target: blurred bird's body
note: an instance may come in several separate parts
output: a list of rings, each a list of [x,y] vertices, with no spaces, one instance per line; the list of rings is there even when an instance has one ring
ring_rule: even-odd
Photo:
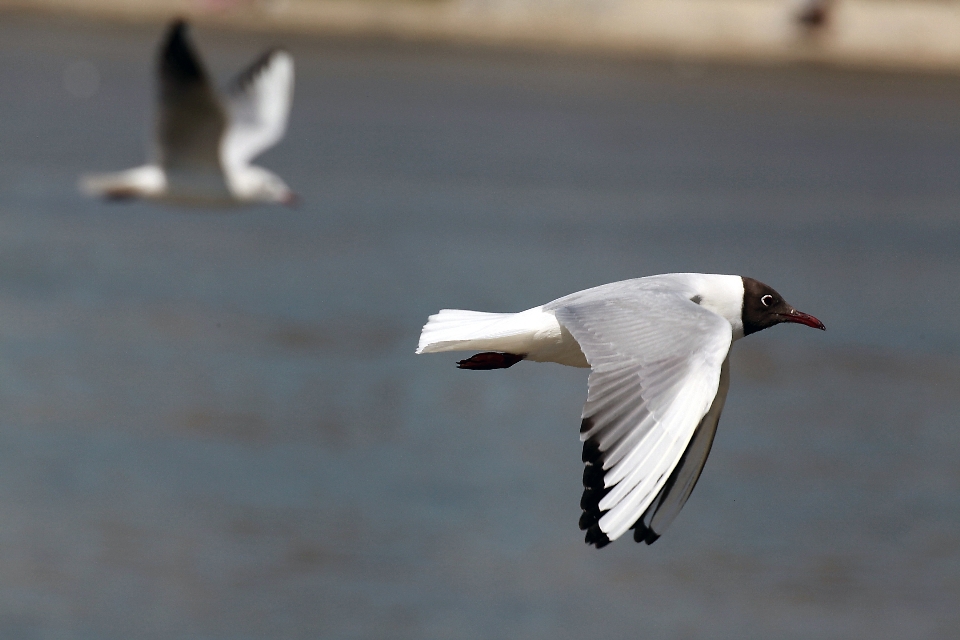
[[[177,204],[203,206],[225,206],[253,202],[295,203],[296,197],[282,179],[266,169],[250,164],[251,160],[283,137],[292,98],[294,71],[292,56],[277,48],[267,52],[231,83],[221,97],[211,84],[199,58],[193,50],[186,36],[186,23],[177,20],[171,27],[160,51],[158,68],[159,104],[155,136],[155,161],[121,172],[85,176],[80,187],[90,195],[113,199],[143,198]]]

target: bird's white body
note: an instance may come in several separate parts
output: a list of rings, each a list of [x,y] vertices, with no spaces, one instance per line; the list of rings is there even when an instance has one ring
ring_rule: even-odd
[[[568,330],[560,324],[553,309],[548,310],[541,305],[518,313],[489,313],[463,310],[445,309],[430,317],[421,334],[416,354],[450,351],[498,351],[525,355],[525,359],[538,362],[553,362],[569,366],[586,368],[590,366],[578,343]],[[699,305],[726,319],[730,324],[733,341],[743,337],[743,324],[741,316],[743,300],[743,283],[740,276],[705,274],[668,274],[639,279],[655,285],[659,279],[661,286],[675,285],[682,279],[682,288],[689,291],[691,299],[697,298]]]
[[[186,181],[170,180],[163,168],[155,164],[149,164],[118,172],[86,176],[81,183],[82,190],[90,196],[107,196],[114,199],[138,198],[177,205],[227,207],[245,203],[263,201],[274,201],[269,195],[270,189],[266,186],[273,182],[282,182],[280,178],[268,170],[255,165],[237,166],[221,175],[215,174],[208,177]]]

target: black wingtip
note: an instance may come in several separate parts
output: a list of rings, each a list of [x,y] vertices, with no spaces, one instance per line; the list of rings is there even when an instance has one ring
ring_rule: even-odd
[[[611,542],[607,535],[601,530],[598,524],[595,524],[588,528],[585,535],[585,541],[588,545],[592,545],[599,549],[607,545]]]
[[[160,71],[162,76],[171,80],[182,82],[205,79],[205,73],[190,43],[188,36],[188,23],[182,19],[177,19],[170,24],[166,37],[160,51]]]
[[[583,478],[584,490],[580,502],[580,506],[583,511],[579,521],[579,529],[587,531],[585,541],[599,548],[610,543],[609,539],[600,529],[598,523],[603,514],[599,507],[600,502],[610,489],[604,486],[605,472],[602,461],[603,455],[596,441],[590,440],[583,443],[582,458],[584,463]]]
[[[175,18],[169,25],[166,31],[166,35],[164,39],[164,52],[168,51],[176,43],[182,42],[186,40],[189,28],[188,22],[182,18]]]
[[[582,462],[594,464],[600,460],[602,455],[598,444],[594,441],[588,441],[583,443],[582,454]]]
[[[587,463],[584,467],[582,482],[585,489],[595,489],[602,488],[604,480],[603,480],[605,472],[601,465]]]
[[[599,508],[599,503],[607,492],[602,488],[585,488],[581,498],[580,505],[581,509],[588,512],[595,512],[594,521],[600,518]]]
[[[648,545],[651,545],[659,539],[660,535],[642,523],[642,519],[638,521],[634,526],[634,538],[635,542],[640,543],[644,542]]]

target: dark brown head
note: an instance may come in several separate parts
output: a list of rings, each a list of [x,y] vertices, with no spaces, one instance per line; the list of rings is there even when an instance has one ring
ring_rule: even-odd
[[[744,288],[742,318],[745,336],[781,323],[788,322],[801,324],[815,328],[825,330],[824,325],[815,317],[798,311],[784,301],[782,297],[773,289],[767,285],[748,277],[742,277]]]

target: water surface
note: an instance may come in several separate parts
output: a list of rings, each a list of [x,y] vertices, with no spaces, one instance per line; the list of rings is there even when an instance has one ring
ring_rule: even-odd
[[[0,27],[0,636],[11,639],[508,638],[955,638],[960,630],[960,295],[960,80],[795,68],[759,69],[650,63],[200,30],[194,33],[214,75],[225,80],[267,45],[282,41],[297,57],[297,87],[289,137],[260,159],[302,194],[301,209],[253,207],[236,211],[181,211],[148,204],[111,205],[85,199],[74,189],[78,174],[140,163],[149,137],[152,56],[161,28],[7,16]],[[586,372],[529,362],[501,372],[456,372],[456,354],[414,357],[420,325],[441,306],[514,312],[602,282],[671,271],[740,273],[768,282],[796,306],[824,320],[827,333],[780,326],[735,345],[732,386],[714,449],[697,490],[668,533],[650,548],[624,539],[600,551],[585,546],[578,528],[581,467],[577,433]]]

